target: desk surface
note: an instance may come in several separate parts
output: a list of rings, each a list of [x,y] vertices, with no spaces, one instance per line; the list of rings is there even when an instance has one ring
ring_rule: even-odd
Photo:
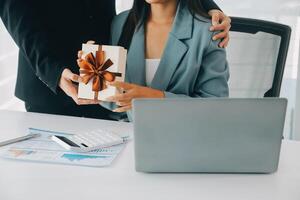
[[[199,199],[220,200],[218,199],[242,200],[300,200],[300,142],[283,141],[279,170],[276,174],[266,175],[195,174],[151,174],[137,173],[134,169],[133,142],[130,142],[120,156],[116,159],[111,167],[105,168],[95,168],[35,163],[24,162],[0,159],[0,200],[50,200],[57,199],[61,200],[66,199],[70,200],[107,199],[127,199],[134,200],[161,199],[166,200]],[[0,111],[0,140],[14,136],[19,136],[25,133],[28,127],[33,127],[60,131],[77,132],[86,129],[81,125],[83,120],[89,129],[102,127],[110,123],[120,126],[127,130],[132,128],[131,124],[79,118],[16,112],[4,111]]]

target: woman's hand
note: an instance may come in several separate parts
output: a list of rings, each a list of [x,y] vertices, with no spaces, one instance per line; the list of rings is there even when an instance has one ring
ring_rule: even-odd
[[[221,43],[218,45],[222,48],[224,48],[228,46],[229,40],[229,33],[231,26],[231,19],[221,11],[214,9],[216,10],[212,10],[208,13],[212,18],[212,23],[213,25],[210,30],[213,31],[222,31],[222,32],[214,36],[213,39],[214,40],[222,39]]]
[[[79,99],[78,96],[78,86],[74,83],[78,83],[81,82],[81,78],[79,75],[72,73],[70,69],[67,68],[63,70],[60,80],[59,85],[59,86],[68,96],[72,98],[77,105],[87,105],[94,104],[98,104],[101,102],[94,100],[89,100]]]
[[[125,112],[132,109],[132,101],[133,99],[142,98],[164,98],[164,92],[154,89],[133,84],[129,84],[129,83],[114,81],[116,82],[109,83],[108,81],[107,85],[113,86],[119,89],[124,90],[125,93],[121,94],[118,94],[114,96],[107,98],[106,101],[113,102],[114,102],[120,107],[114,110],[114,112]]]

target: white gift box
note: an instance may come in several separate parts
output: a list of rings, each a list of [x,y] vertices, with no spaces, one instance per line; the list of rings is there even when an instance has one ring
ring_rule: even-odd
[[[127,59],[127,50],[122,47],[116,46],[99,45],[93,44],[82,44],[82,59],[84,59],[88,53],[93,53],[94,57],[96,57],[96,51],[97,51],[101,50],[105,52],[105,61],[109,59],[112,61],[113,65],[110,66],[106,71],[118,73],[121,73],[121,77],[117,76],[116,75],[115,81],[124,81],[125,79],[126,57]],[[93,77],[87,84],[83,83],[79,83],[78,94],[78,98],[85,99],[95,99],[95,93],[92,88],[93,86]],[[102,90],[98,92],[98,100],[103,101],[107,98],[111,96],[113,96],[119,93],[120,91],[116,88],[112,86],[107,86],[107,88]],[[83,76],[83,73],[79,75]]]

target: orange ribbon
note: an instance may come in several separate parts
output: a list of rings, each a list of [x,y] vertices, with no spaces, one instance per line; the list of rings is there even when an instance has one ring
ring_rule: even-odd
[[[94,79],[93,80],[93,84],[92,89],[95,93],[95,99],[98,99],[98,92],[103,90],[107,88],[106,83],[106,81],[113,82],[117,76],[121,77],[122,73],[110,72],[106,70],[113,65],[113,62],[109,59],[105,61],[105,52],[101,50],[98,51],[96,51],[96,57],[91,53],[87,54],[84,59],[82,59],[78,60],[78,64],[80,68],[80,74],[82,75],[82,79],[84,84],[88,84],[90,80]]]

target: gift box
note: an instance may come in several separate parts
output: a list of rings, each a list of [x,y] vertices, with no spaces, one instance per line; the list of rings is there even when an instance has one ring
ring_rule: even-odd
[[[123,92],[112,86],[109,86],[105,83],[116,81],[124,81],[125,77],[126,60],[127,54],[127,50],[122,47],[117,46],[113,46],[90,44],[82,44],[82,59],[78,61],[78,63],[80,70],[80,75],[83,79],[83,83],[79,83],[78,92],[78,98],[85,99],[93,99],[103,101],[107,98],[114,95]]]

